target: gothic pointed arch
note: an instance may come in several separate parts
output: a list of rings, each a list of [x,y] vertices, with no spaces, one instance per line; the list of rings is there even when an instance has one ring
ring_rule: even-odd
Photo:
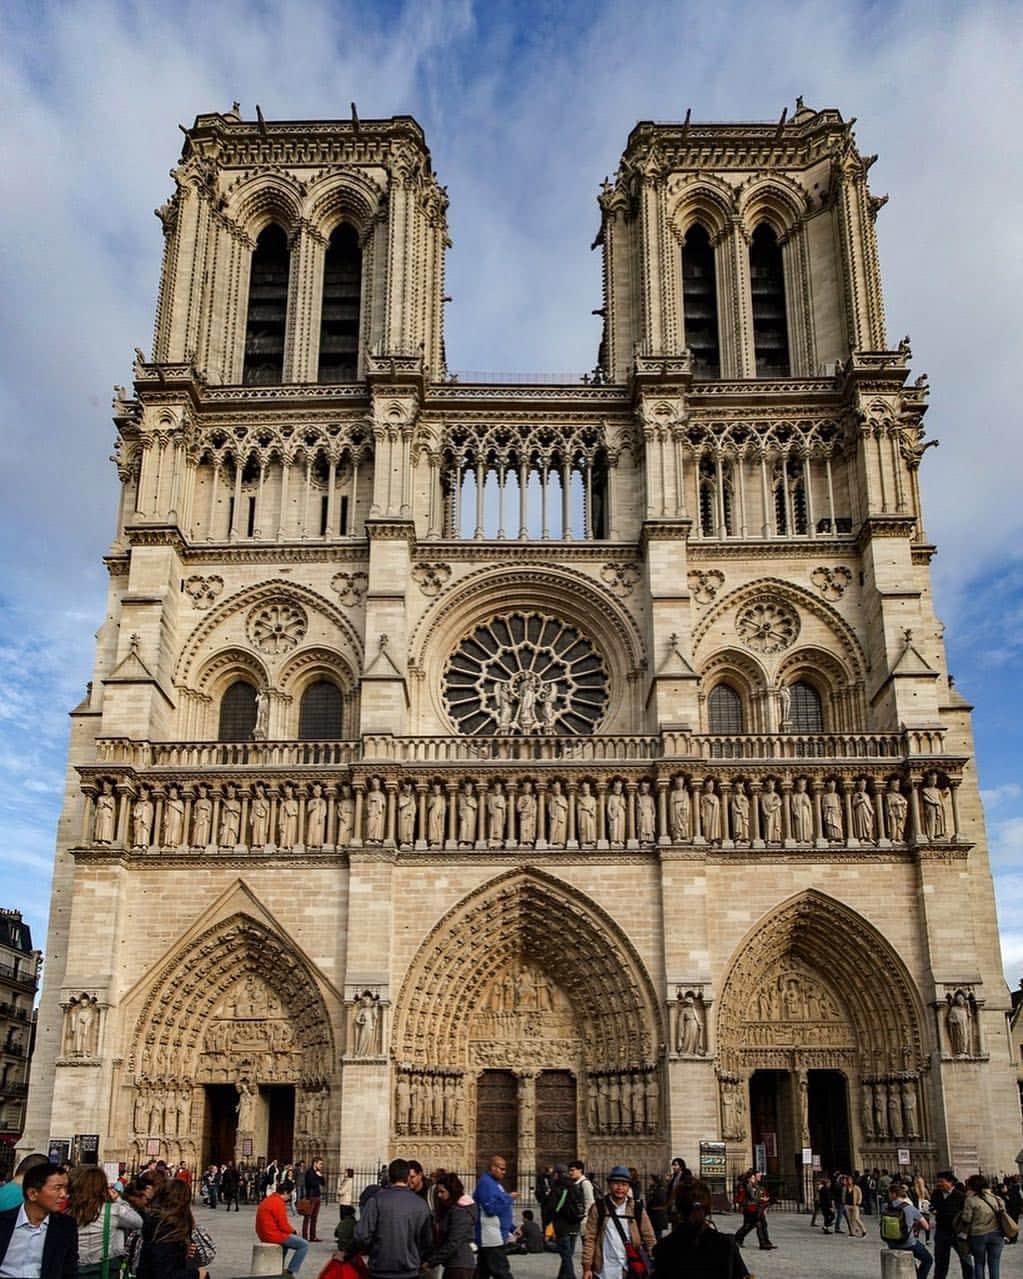
[[[930,1049],[920,995],[901,957],[881,932],[858,912],[813,888],[787,899],[755,923],[736,949],[727,969],[717,1016],[716,1039],[721,1073],[790,1067],[794,1053],[806,1065],[835,1065],[863,1078],[914,1076],[927,1068]],[[836,958],[843,972],[855,975],[855,980],[835,982]]]
[[[311,184],[304,206],[304,214],[308,222],[327,240],[339,221],[350,221],[363,240],[368,235],[374,222],[386,205],[386,195],[380,186],[369,177],[355,170],[349,170],[342,172],[335,172]]]
[[[288,173],[260,173],[234,187],[229,194],[224,214],[243,228],[253,241],[270,221],[278,222],[290,238],[296,233],[301,221],[302,192],[298,184]]]
[[[757,225],[765,221],[781,240],[798,225],[805,211],[807,202],[806,192],[792,179],[783,173],[759,174],[752,178],[740,189],[736,201],[736,207],[747,236],[751,236]]]
[[[705,174],[687,178],[670,188],[674,201],[669,207],[668,220],[673,233],[680,243],[684,243],[685,237],[692,225],[697,222],[702,223],[713,238],[724,235],[735,209],[735,190],[721,179]]]
[[[665,1038],[659,1006],[643,961],[617,922],[593,901],[558,879],[535,868],[513,870],[482,886],[449,910],[424,940],[406,976],[396,1006],[393,1052],[400,1066],[408,1068],[463,1068],[484,1065],[491,1049],[471,1040],[471,1023],[501,975],[527,967],[565,994],[589,1071],[607,1068],[642,1070],[656,1066]],[[519,1053],[542,1062],[552,1047],[542,1035],[520,1042]],[[565,956],[585,957],[585,962],[565,964]]]

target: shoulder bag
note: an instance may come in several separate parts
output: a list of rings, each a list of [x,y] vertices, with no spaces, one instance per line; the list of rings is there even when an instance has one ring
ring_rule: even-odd
[[[992,1202],[985,1191],[983,1198],[995,1213],[1000,1231],[1005,1239],[1011,1241],[1016,1239],[1019,1234],[1019,1227],[1006,1210],[1001,1200],[995,1195]]]

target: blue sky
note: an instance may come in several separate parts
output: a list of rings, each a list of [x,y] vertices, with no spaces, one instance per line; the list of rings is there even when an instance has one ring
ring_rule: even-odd
[[[411,112],[424,125],[440,180],[450,188],[453,248],[448,257],[447,351],[452,367],[473,370],[583,372],[595,363],[601,266],[589,248],[597,223],[596,192],[639,118],[776,119],[797,97],[856,116],[860,149],[880,156],[870,176],[874,192],[892,194],[878,225],[890,338],[912,335],[915,372],[928,371],[932,387],[928,430],[942,445],[926,454],[923,475],[928,531],[939,547],[934,584],[959,689],[978,706],[975,721],[1007,968],[1013,986],[1023,970],[1023,779],[1019,778],[1021,692],[1015,668],[1023,647],[1023,513],[1017,397],[1023,288],[1022,131],[1023,5],[1004,3],[671,3],[488,3],[418,0],[413,3],[119,3],[114,0],[7,3],[0,14],[0,150],[5,162],[0,194],[0,475],[4,476],[0,545],[0,820],[5,836],[0,904],[21,906],[43,945],[54,831],[63,790],[68,711],[83,695],[105,602],[104,553],[117,505],[109,405],[112,383],[129,383],[132,346],[149,348],[162,237],[152,210],[166,198],[181,141],[176,125],[239,100],[248,119],[259,101],[267,118],[346,117],[354,99],[363,118]]]

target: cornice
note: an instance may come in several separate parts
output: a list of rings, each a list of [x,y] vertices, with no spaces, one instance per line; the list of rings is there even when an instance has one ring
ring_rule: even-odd
[[[246,869],[275,867],[288,865],[296,868],[326,866],[342,868],[349,864],[348,850],[334,849],[310,850],[260,850],[208,848],[173,850],[152,848],[146,851],[74,847],[68,850],[77,863],[92,865],[120,865],[127,869],[161,871],[167,868],[186,868],[193,870],[197,865]]]
[[[640,553],[638,544],[630,541],[595,541],[545,542],[538,540],[522,540],[509,538],[504,540],[488,539],[422,539],[415,547],[415,557],[429,560],[441,557],[447,560],[472,562],[509,560],[509,566],[528,572],[528,562],[543,562],[602,561],[623,556],[636,557]]]
[[[199,544],[189,545],[182,540],[179,532],[177,541],[169,537],[152,536],[152,530],[147,530],[145,537],[137,538],[132,535],[134,530],[127,531],[131,545],[174,545],[184,564],[223,564],[333,563],[360,562],[369,558],[369,541],[362,539],[315,544],[291,543]],[[105,561],[111,576],[120,576],[128,571],[129,556],[106,556]]]
[[[416,532],[414,522],[409,518],[379,517],[370,516],[365,521],[366,532],[370,543],[378,541],[406,541],[414,550],[416,543]]]
[[[688,543],[687,556],[692,561],[711,561],[719,559],[756,559],[811,558],[830,555],[848,559],[851,553],[862,550],[853,534],[835,537],[801,538],[779,538],[747,540],[731,539],[716,541],[691,537]]]
[[[873,539],[885,538],[912,538],[916,528],[917,520],[913,514],[893,514],[870,515],[862,523],[856,535],[856,548],[862,553]]]

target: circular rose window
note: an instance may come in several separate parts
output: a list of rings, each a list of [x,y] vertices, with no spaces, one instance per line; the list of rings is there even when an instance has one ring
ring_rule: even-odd
[[[484,735],[591,734],[605,714],[608,701],[608,677],[602,657],[580,630],[554,617],[536,612],[513,612],[494,617],[465,636],[449,659],[444,672],[444,698],[446,709],[463,734]]]

